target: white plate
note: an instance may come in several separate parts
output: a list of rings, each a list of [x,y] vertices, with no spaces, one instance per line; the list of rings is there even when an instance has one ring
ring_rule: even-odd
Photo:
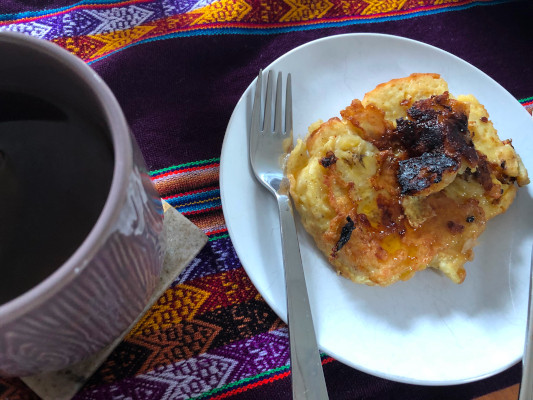
[[[475,250],[475,261],[466,264],[467,276],[463,284],[457,285],[432,270],[420,271],[413,279],[385,288],[357,285],[337,276],[303,229],[299,225],[299,239],[319,346],[325,353],[359,370],[395,381],[429,385],[457,384],[484,378],[510,367],[520,360],[523,352],[527,309],[527,296],[533,221],[532,184],[520,190],[517,199],[507,213],[490,221]],[[380,83],[416,72],[438,72],[449,84],[450,92],[456,95],[472,93],[485,105],[502,139],[510,138],[533,176],[533,120],[516,99],[491,78],[464,61],[444,51],[422,43],[394,36],[371,34],[349,34],[323,38],[294,49],[271,64],[267,69],[293,73],[294,133],[304,137],[308,125],[319,119],[327,120]],[[255,181],[248,162],[247,143],[253,88],[251,83],[235,108],[227,129],[222,151],[220,174],[223,210],[230,236],[239,257],[250,278],[266,301],[281,318],[286,321],[285,292],[277,209],[274,198]]]

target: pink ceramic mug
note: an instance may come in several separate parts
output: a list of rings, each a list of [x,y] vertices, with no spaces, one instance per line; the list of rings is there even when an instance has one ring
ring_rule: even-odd
[[[160,200],[147,173],[145,164],[117,101],[108,87],[88,65],[55,44],[20,34],[0,33],[0,208],[0,313],[0,376],[22,376],[61,369],[80,361],[106,346],[122,333],[144,308],[156,285],[161,271],[164,250],[162,209]],[[79,126],[87,137],[76,137]],[[37,142],[38,151],[28,150]]]

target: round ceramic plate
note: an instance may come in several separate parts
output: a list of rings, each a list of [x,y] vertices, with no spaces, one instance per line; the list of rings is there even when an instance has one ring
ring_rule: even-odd
[[[475,260],[466,264],[467,278],[458,286],[432,269],[419,272],[410,280],[386,288],[358,285],[336,275],[305,231],[299,226],[299,240],[319,345],[322,351],[342,362],[367,373],[401,382],[430,385],[458,384],[487,377],[511,366],[520,360],[524,346],[533,219],[532,185],[520,189],[516,200],[507,212],[490,221],[475,250]],[[448,83],[452,94],[474,94],[487,109],[501,139],[511,138],[529,171],[533,173],[533,121],[525,109],[503,88],[488,76],[468,63],[444,51],[422,43],[398,37],[374,34],[350,34],[323,38],[294,49],[271,64],[266,70],[290,72],[293,78],[294,136],[305,136],[308,125],[319,119],[326,120],[335,116],[355,98],[361,98],[378,84],[416,72],[439,73]],[[265,300],[280,317],[286,321],[285,290],[278,217],[275,199],[255,180],[249,165],[247,143],[254,86],[252,82],[238,103],[230,120],[223,145],[220,170],[223,211],[230,236],[245,270]]]

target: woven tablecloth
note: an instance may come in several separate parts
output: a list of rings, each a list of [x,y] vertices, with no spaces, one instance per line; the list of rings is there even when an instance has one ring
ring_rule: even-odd
[[[257,72],[288,51],[311,40],[340,33],[369,32],[393,34],[428,43],[460,57],[482,70],[506,88],[525,108],[533,108],[533,47],[531,43],[533,4],[528,1],[413,0],[232,0],[30,1],[0,0],[0,30],[18,31],[54,42],[82,58],[103,77],[118,99],[143,152],[154,183],[162,197],[207,234],[210,241],[82,389],[75,399],[290,399],[288,328],[262,299],[240,263],[227,232],[221,206],[219,183],[219,166],[222,141],[232,111]],[[323,354],[324,371],[331,399],[471,399],[514,386],[520,381],[521,364],[484,380],[456,386],[418,386],[393,382],[365,374]],[[0,379],[0,399],[32,399],[37,397],[18,379]]]

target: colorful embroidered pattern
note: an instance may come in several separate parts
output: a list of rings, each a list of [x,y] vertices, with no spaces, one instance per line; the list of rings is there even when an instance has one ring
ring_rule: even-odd
[[[286,325],[276,316],[257,291],[243,269],[229,238],[221,207],[219,180],[219,158],[212,158],[152,171],[150,175],[160,195],[207,234],[211,240],[129,334],[76,397],[80,399],[134,398],[143,399],[225,399],[245,391],[290,379],[288,333]],[[43,38],[57,43],[88,62],[94,62],[130,46],[171,37],[233,33],[244,34],[264,34],[393,20],[500,3],[505,0],[317,0],[138,0],[121,1],[95,0],[81,2],[69,7],[45,11],[0,15],[0,30],[16,31]],[[0,398],[20,398],[19,393],[24,392],[21,381],[0,378]],[[533,109],[533,96],[518,100],[530,113]],[[323,355],[323,365],[334,361],[331,357]]]
[[[47,11],[0,15],[0,30],[16,31],[55,42],[89,63],[99,60],[115,52],[136,44],[178,36],[207,35],[230,33],[263,34],[402,19],[451,10],[457,10],[475,6],[495,4],[514,0],[355,0],[351,1],[337,0],[280,0],[267,2],[247,0],[133,0],[116,2],[104,1],[83,1],[73,6]]]
[[[163,199],[173,206],[181,213],[186,216],[206,233],[211,240],[227,237],[227,229],[222,214],[221,207],[220,190],[218,186],[219,162],[218,158],[201,161],[163,169],[151,173],[152,179]]]
[[[533,96],[524,99],[520,99],[519,101],[526,109],[530,114],[533,114]]]

